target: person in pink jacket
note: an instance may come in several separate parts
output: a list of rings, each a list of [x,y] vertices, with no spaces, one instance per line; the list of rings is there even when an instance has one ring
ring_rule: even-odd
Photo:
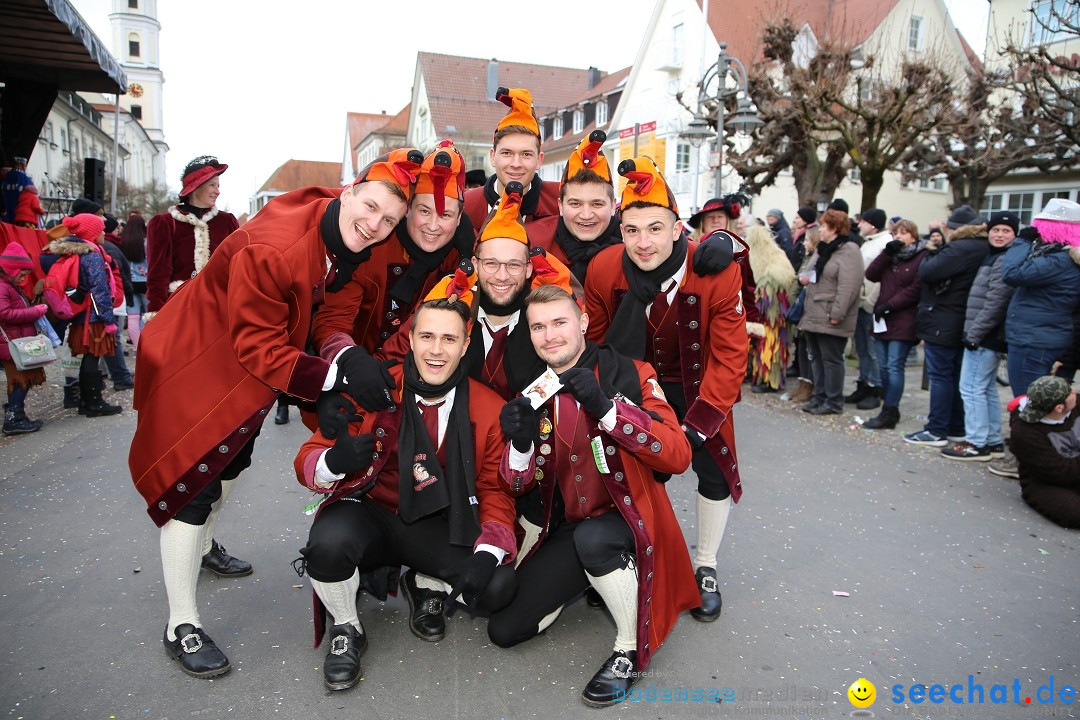
[[[4,407],[3,435],[10,435],[36,432],[42,426],[41,422],[28,419],[23,408],[30,387],[43,384],[46,378],[44,369],[19,370],[12,359],[7,340],[37,335],[36,321],[45,315],[47,305],[33,305],[20,287],[33,268],[33,264],[27,252],[19,242],[10,242],[0,256],[0,326],[6,336],[0,344],[0,358],[7,380],[7,402]]]

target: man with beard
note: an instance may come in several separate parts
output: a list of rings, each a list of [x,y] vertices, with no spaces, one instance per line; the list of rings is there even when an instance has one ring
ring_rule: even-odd
[[[372,249],[372,257],[357,268],[349,285],[343,291],[328,296],[317,312],[312,340],[324,358],[331,359],[344,348],[357,345],[372,354],[399,329],[419,302],[444,275],[454,270],[461,257],[471,254],[474,238],[471,225],[462,212],[466,170],[464,159],[450,140],[443,140],[423,161],[405,222],[399,223],[394,234],[387,241]]]
[[[528,397],[517,398],[504,407],[499,418],[505,435],[511,440],[504,485],[510,495],[537,494],[541,505],[539,533],[525,536],[536,541],[522,548],[525,558],[516,572],[517,592],[509,605],[493,613],[487,627],[491,641],[501,647],[511,647],[536,635],[554,622],[564,605],[590,587],[599,593],[616,624],[614,650],[584,689],[582,699],[589,706],[605,706],[621,701],[669,634],[680,612],[700,603],[685,541],[663,485],[652,474],[685,472],[691,458],[690,446],[649,365],[585,340],[589,320],[566,288],[550,285],[533,290],[526,300],[526,317],[534,349],[563,385],[535,410]],[[513,516],[503,519],[512,528]]]
[[[296,456],[295,467],[300,483],[325,496],[302,552],[316,597],[316,647],[324,635],[323,607],[332,615],[329,650],[324,663],[324,683],[331,691],[352,688],[361,678],[360,658],[368,643],[357,613],[356,598],[362,572],[404,564],[428,576],[453,583],[466,601],[494,610],[509,602],[516,545],[513,533],[500,519],[513,514],[513,500],[500,489],[499,472],[506,444],[497,421],[503,399],[467,375],[461,360],[469,345],[470,310],[467,302],[453,294],[422,303],[412,318],[410,354],[390,371],[399,389],[393,391],[394,404],[384,411],[353,418],[332,440],[317,431]],[[467,295],[468,281],[454,291]]]
[[[610,169],[601,147],[607,137],[603,130],[596,130],[581,141],[568,160],[560,188],[559,210],[560,216],[555,229],[553,252],[569,266],[576,280],[583,285],[590,260],[604,248],[622,243],[615,207],[614,192]]]
[[[238,475],[250,465],[254,439],[280,391],[313,402],[324,389],[348,392],[364,406],[375,409],[389,405],[389,393],[369,392],[368,378],[381,369],[373,360],[344,353],[332,362],[305,353],[315,303],[348,284],[355,267],[370,256],[372,246],[384,240],[404,215],[422,155],[416,150],[397,150],[366,168],[356,183],[341,190],[306,188],[281,196],[217,247],[202,270],[173,295],[141,335],[134,403],[139,415],[128,461],[132,478],[160,532],[161,555],[170,614],[162,641],[186,674],[209,678],[229,671],[230,662],[203,630],[196,606],[196,583],[203,554],[204,535]]]
[[[531,93],[527,89],[499,87],[495,98],[511,109],[499,123],[494,134],[490,159],[495,172],[482,187],[470,189],[465,194],[465,212],[470,218],[477,233],[511,182],[519,182],[523,188],[519,211],[533,245],[542,247],[548,251],[553,250],[555,229],[559,214],[559,189],[552,183],[544,183],[537,173],[543,161],[539,124],[534,112]],[[566,258],[560,258],[565,264]]]
[[[716,558],[726,525],[731,503],[738,500],[742,490],[735,450],[732,407],[737,402],[747,363],[747,342],[741,273],[736,262],[720,273],[701,275],[691,260],[698,247],[683,234],[675,202],[659,170],[649,158],[641,157],[620,162],[619,173],[629,179],[622,197],[623,248],[609,248],[594,258],[586,283],[586,309],[590,319],[587,337],[595,342],[604,341],[631,358],[648,361],[656,370],[663,392],[677,412],[694,452],[692,465],[698,477],[696,574],[702,603],[691,614],[702,622],[715,621],[723,605],[716,580]]]

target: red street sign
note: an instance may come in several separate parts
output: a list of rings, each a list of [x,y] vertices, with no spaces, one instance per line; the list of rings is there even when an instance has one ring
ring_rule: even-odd
[[[642,134],[656,131],[656,121],[649,121],[651,122],[638,124],[634,127],[622,129],[619,130],[619,138],[623,139],[634,136],[636,134]]]

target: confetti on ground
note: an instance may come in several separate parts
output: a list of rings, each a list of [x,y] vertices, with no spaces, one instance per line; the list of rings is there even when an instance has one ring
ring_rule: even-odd
[[[835,590],[833,591],[832,592],[833,596],[842,597],[848,597],[851,595],[847,592],[845,591],[841,591]]]

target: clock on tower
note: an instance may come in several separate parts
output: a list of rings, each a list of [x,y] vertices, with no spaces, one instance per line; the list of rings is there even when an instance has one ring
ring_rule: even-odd
[[[142,96],[144,91],[142,86],[138,83],[131,83],[128,89],[129,94],[134,98],[138,98]]]

